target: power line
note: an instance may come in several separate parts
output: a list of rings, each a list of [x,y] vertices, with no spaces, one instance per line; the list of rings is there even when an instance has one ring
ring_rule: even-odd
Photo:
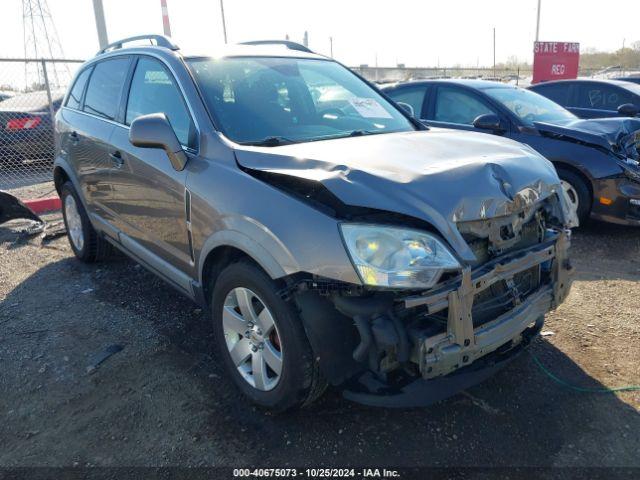
[[[24,57],[41,59],[64,58],[64,53],[46,0],[22,0],[23,14],[23,29]],[[36,88],[43,88],[45,81],[45,74],[42,70],[42,63],[25,62],[25,85],[27,89]],[[54,88],[62,87],[70,77],[70,72],[68,66],[62,63],[53,63],[48,65],[48,79]]]

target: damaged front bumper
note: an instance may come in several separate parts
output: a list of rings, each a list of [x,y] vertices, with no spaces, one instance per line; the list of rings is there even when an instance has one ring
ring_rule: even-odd
[[[570,243],[570,230],[547,230],[543,241],[531,247],[501,255],[492,261],[474,269],[467,268],[460,275],[426,294],[406,297],[400,300],[404,312],[419,311],[424,323],[438,314],[445,323],[438,333],[409,324],[407,332],[411,344],[410,363],[417,366],[421,378],[401,376],[400,380],[391,381],[391,377],[371,368],[348,383],[345,396],[353,400],[371,405],[405,407],[426,405],[442,399],[491,376],[535,337],[542,327],[545,314],[564,300],[570,289],[572,268],[567,256]],[[509,309],[495,318],[481,322],[474,318],[474,303],[484,292],[498,286],[502,289],[502,298],[508,296]],[[519,290],[518,278],[527,272],[536,275],[536,287],[524,292]]]

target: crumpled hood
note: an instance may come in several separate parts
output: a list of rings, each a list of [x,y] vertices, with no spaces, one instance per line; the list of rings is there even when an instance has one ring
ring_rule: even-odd
[[[534,126],[542,133],[548,133],[576,140],[604,148],[615,153],[623,153],[637,160],[640,155],[638,149],[640,145],[640,119],[616,117],[612,118],[575,120],[564,123],[554,124],[542,122],[534,122]]]
[[[446,238],[459,237],[455,222],[477,220],[508,215],[562,190],[553,165],[528,146],[503,138],[483,134],[433,128],[427,131],[387,134],[294,144],[280,147],[239,147],[236,151],[237,162],[244,168],[301,178],[320,182],[346,205],[372,208],[400,213],[422,219],[434,225]],[[564,196],[560,194],[566,221],[570,224],[571,214]]]

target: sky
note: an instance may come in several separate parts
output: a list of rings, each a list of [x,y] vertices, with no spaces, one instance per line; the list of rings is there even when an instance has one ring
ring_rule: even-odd
[[[329,37],[333,37],[334,58],[353,67],[364,64],[390,66],[403,63],[407,66],[491,66],[493,61],[493,28],[496,28],[496,56],[498,64],[513,56],[522,61],[532,61],[532,47],[535,36],[537,0],[344,0],[224,0],[229,43],[249,40],[283,38],[287,33],[294,41],[302,41],[305,30],[309,32],[309,47],[320,53],[330,54]],[[540,40],[580,42],[582,50],[592,47],[605,51],[612,51],[640,40],[640,0],[542,0]],[[186,52],[215,52],[223,42],[219,0],[167,0],[173,38]],[[66,58],[89,59],[98,49],[92,0],[42,0],[47,2]],[[103,0],[109,41],[144,33],[163,33],[160,0]],[[0,0],[0,57],[23,57],[22,0]]]

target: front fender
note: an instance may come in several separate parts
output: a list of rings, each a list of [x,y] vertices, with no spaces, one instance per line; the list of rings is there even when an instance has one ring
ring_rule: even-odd
[[[206,259],[213,250],[219,247],[232,247],[241,250],[258,263],[267,273],[272,278],[279,278],[300,270],[299,266],[287,248],[263,225],[257,224],[254,220],[241,216],[225,217],[223,221],[225,228],[214,233],[205,241],[201,250],[198,263],[199,279],[202,284],[203,272]]]

